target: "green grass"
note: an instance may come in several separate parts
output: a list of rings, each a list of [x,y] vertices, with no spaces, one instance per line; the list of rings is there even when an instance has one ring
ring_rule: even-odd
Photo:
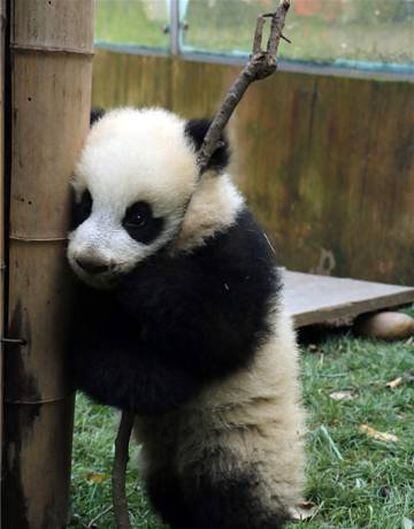
[[[111,493],[111,470],[114,453],[113,445],[119,417],[118,413],[109,408],[91,403],[86,397],[78,394],[76,402],[75,431],[73,449],[72,478],[71,505],[71,518],[70,529],[81,529],[88,525],[90,521],[107,509],[112,504]],[[130,451],[131,461],[128,472],[128,493],[135,527],[142,529],[159,529],[163,527],[152,513],[138,479],[137,467],[134,463],[138,457],[139,447],[133,444]],[[96,522],[96,526],[100,529],[113,529],[114,524],[111,510]]]
[[[414,345],[410,340],[390,344],[353,338],[350,334],[333,333],[321,341],[303,347],[302,363],[304,398],[309,413],[307,443],[308,456],[307,497],[318,505],[319,509],[314,519],[294,525],[299,529],[402,529],[404,518],[414,520],[414,384],[405,383],[393,390],[387,388],[386,383],[405,372],[414,370]],[[111,505],[109,476],[113,457],[113,442],[118,419],[116,414],[109,409],[92,404],[80,395],[77,400],[74,446],[71,529],[84,528],[91,519]],[[159,529],[163,527],[152,513],[138,480],[136,465],[130,464],[128,475],[129,504],[134,517],[134,524],[141,529]],[[400,440],[396,443],[377,441],[359,430],[360,424],[367,424],[380,431],[396,434]],[[332,391],[352,389],[357,397],[348,401],[334,401],[328,396]],[[97,521],[98,529],[109,529],[114,527],[112,512],[108,512]],[[133,448],[132,462],[139,448]],[[333,450],[329,437],[335,445]]]

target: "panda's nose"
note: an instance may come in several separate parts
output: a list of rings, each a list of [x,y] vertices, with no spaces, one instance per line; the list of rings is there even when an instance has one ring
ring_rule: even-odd
[[[83,257],[81,258],[76,258],[76,262],[79,267],[88,273],[93,275],[105,272],[110,268],[109,264],[99,260],[88,257]]]

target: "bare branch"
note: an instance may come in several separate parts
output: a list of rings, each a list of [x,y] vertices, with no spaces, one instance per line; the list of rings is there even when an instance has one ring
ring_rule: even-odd
[[[247,63],[228,91],[207,132],[199,152],[197,160],[199,171],[199,178],[201,178],[211,157],[220,144],[220,137],[232,114],[248,87],[253,81],[263,79],[271,75],[277,68],[276,56],[281,37],[287,40],[282,34],[286,15],[290,6],[290,0],[282,0],[274,13],[261,15],[257,19],[251,55]],[[132,529],[129,518],[127,500],[125,492],[125,476],[128,459],[128,447],[134,421],[134,413],[123,411],[115,445],[115,454],[112,479],[114,512],[118,529]],[[266,49],[262,50],[262,40],[265,18],[271,18],[270,34]]]
[[[115,443],[115,452],[112,477],[112,490],[114,511],[117,527],[117,529],[132,529],[129,518],[127,499],[125,490],[126,470],[128,459],[128,452],[129,442],[134,422],[134,413],[123,411]]]
[[[268,41],[267,50],[272,57],[276,58],[277,53],[280,40],[285,22],[285,18],[288,10],[290,6],[290,0],[282,0],[282,1],[279,7],[276,11],[271,21],[271,25],[270,36]]]
[[[253,54],[259,53],[261,49],[262,40],[263,28],[265,23],[265,19],[264,16],[258,16],[257,19],[255,32],[253,44]]]
[[[293,42],[288,38],[282,34],[281,33],[281,38],[290,44]]]
[[[281,38],[286,16],[290,6],[290,0],[282,0],[274,14],[266,14],[258,17],[254,36],[252,54],[248,62],[234,82],[227,93],[223,102],[214,117],[205,137],[202,145],[199,151],[197,160],[200,179],[204,172],[211,157],[217,148],[219,139],[235,108],[241,99],[248,87],[253,81],[263,79],[269,76],[277,70],[277,63],[276,58],[280,40]],[[261,43],[265,17],[271,18],[271,23],[270,34],[266,50],[261,50]]]

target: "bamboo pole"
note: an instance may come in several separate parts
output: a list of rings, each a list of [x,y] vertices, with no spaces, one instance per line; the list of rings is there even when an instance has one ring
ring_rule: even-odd
[[[68,380],[64,358],[64,340],[69,301],[69,282],[66,275],[65,250],[69,204],[68,182],[88,127],[91,90],[91,65],[93,33],[93,0],[13,0],[10,5],[11,101],[6,101],[11,107],[11,163],[10,188],[9,283],[7,337],[18,341],[7,345],[5,359],[5,501],[7,505],[3,517],[4,529],[57,529],[66,525],[73,412],[73,394]]]
[[[0,0],[0,337],[3,337],[4,314],[5,310],[4,297],[4,279],[5,267],[4,244],[5,229],[4,208],[4,169],[5,165],[4,146],[4,96],[5,52],[5,31],[6,23],[5,0]],[[0,340],[0,444],[3,445],[3,345]],[[0,451],[0,470],[2,467],[2,455]],[[2,505],[0,501],[0,515]]]

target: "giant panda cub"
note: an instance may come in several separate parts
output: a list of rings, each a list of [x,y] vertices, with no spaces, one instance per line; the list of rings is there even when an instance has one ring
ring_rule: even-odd
[[[124,108],[108,112],[92,125],[78,163],[73,184],[76,198],[68,252],[69,263],[80,279],[71,348],[76,386],[99,402],[136,413],[135,437],[142,446],[142,473],[152,506],[172,529],[276,529],[282,527],[300,496],[303,479],[303,419],[298,382],[298,353],[291,322],[284,308],[280,281],[271,248],[226,170],[229,157],[227,141],[223,140],[199,184],[196,157],[209,123],[204,120],[185,121],[165,110]]]

